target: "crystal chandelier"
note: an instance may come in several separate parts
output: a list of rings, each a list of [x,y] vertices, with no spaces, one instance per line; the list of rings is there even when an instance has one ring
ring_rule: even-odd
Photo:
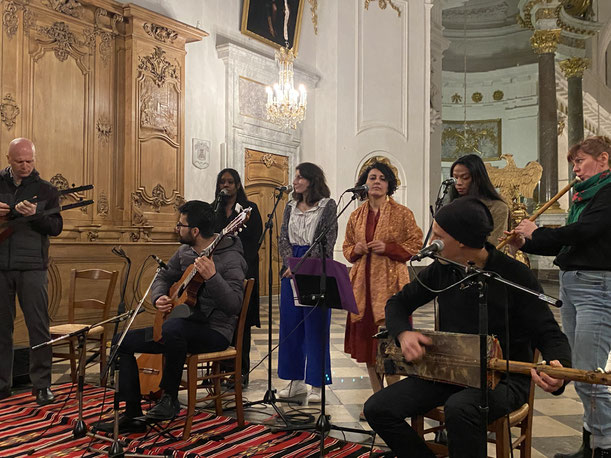
[[[298,90],[294,88],[293,73],[293,62],[295,58],[293,51],[287,47],[283,47],[274,54],[279,67],[279,82],[273,85],[273,90],[270,86],[266,87],[268,97],[266,107],[268,120],[280,125],[286,129],[291,128],[296,129],[298,123],[304,120],[305,116],[307,101],[307,93],[302,83],[299,87]]]
[[[285,46],[276,51],[275,58],[279,68],[279,82],[273,85],[273,90],[269,85],[266,89],[268,97],[266,106],[267,116],[268,120],[280,125],[285,129],[291,128],[296,129],[298,123],[305,119],[305,115],[307,100],[307,94],[304,86],[300,85],[298,90],[294,89],[293,70],[293,64],[295,57],[293,50],[289,49],[288,32],[288,24],[290,13],[287,0],[285,0],[284,35]]]

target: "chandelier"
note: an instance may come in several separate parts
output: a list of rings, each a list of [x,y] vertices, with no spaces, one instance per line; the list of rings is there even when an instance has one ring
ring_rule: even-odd
[[[306,90],[303,84],[299,85],[298,91],[294,86],[293,71],[293,62],[295,58],[293,51],[286,46],[279,49],[275,54],[275,58],[279,68],[279,82],[272,87],[267,86],[266,89],[268,97],[266,107],[268,120],[280,125],[285,129],[291,128],[296,129],[298,123],[304,120],[305,116],[307,101],[307,95]]]

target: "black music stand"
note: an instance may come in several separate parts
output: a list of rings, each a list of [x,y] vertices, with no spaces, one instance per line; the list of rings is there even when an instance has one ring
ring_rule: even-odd
[[[302,258],[288,258],[288,263],[293,274],[295,289],[295,306],[313,306],[317,307],[343,309],[349,312],[358,313],[358,310],[346,266],[338,262],[325,257],[327,227]],[[327,329],[327,319],[325,313],[321,313],[321,320],[323,340],[321,348],[321,410],[313,430],[320,435],[320,456],[324,456],[324,439],[331,429],[346,432],[370,435],[372,439],[371,447],[373,448],[375,440],[375,432],[359,429],[332,425],[325,412],[326,406],[326,386],[325,382],[326,368],[326,350],[328,343],[328,333],[323,331]],[[306,258],[312,249],[318,242],[321,247],[321,258]],[[312,429],[312,425],[300,425],[287,428],[292,431]]]

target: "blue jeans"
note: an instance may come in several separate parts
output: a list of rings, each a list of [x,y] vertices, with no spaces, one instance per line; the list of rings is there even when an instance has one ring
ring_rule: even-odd
[[[563,329],[569,340],[572,350],[572,363],[574,368],[588,370],[596,370],[597,368],[610,369],[611,333],[611,271],[560,271],[560,296],[563,302],[561,310]],[[592,448],[611,448],[611,387],[607,386],[575,382],[575,388],[584,406],[584,425],[591,433]]]

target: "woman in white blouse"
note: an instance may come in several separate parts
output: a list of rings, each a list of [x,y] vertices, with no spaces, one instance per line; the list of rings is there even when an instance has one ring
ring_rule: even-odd
[[[293,199],[286,206],[279,238],[279,251],[283,261],[281,289],[278,370],[279,378],[290,381],[287,387],[279,392],[279,398],[290,398],[303,393],[308,393],[308,402],[321,402],[321,360],[323,336],[327,343],[325,351],[325,384],[331,384],[330,356],[329,349],[330,309],[295,306],[293,294],[289,279],[291,272],[286,261],[288,257],[301,257],[327,225],[332,225],[326,236],[326,259],[332,259],[334,246],[337,238],[336,203],[330,196],[330,191],[326,183],[323,171],[315,164],[305,162],[297,165],[293,183]],[[320,258],[320,244],[311,253],[311,258]],[[323,312],[327,321],[323,330],[322,317]]]

